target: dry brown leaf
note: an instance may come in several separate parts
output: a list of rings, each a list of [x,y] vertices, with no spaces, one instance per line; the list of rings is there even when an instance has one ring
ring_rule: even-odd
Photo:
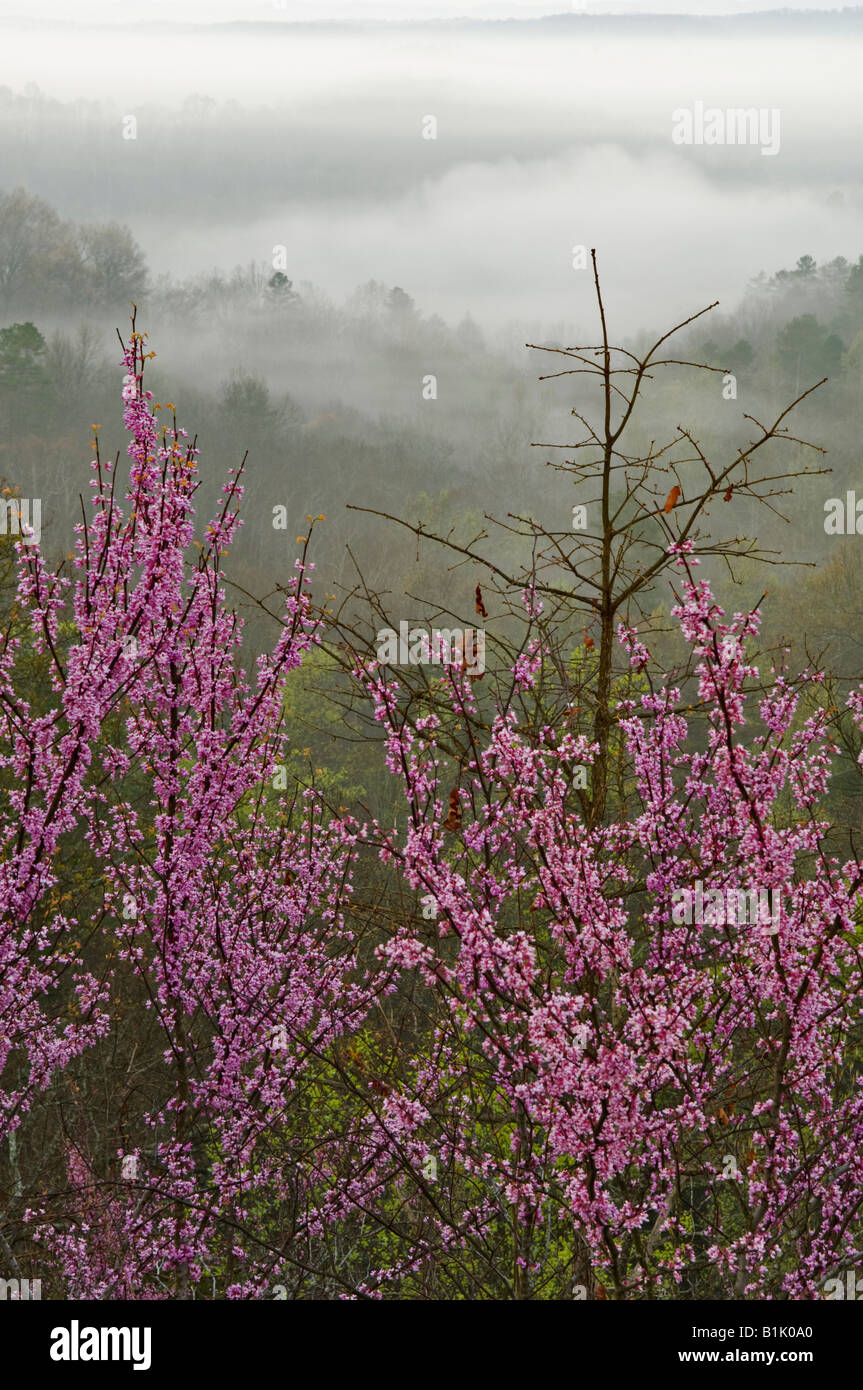
[[[453,788],[449,795],[449,809],[448,814],[443,823],[443,829],[450,831],[454,831],[460,829],[462,824],[462,808],[459,795],[457,788]]]
[[[681,494],[681,489],[677,484],[670,489],[664,505],[663,510],[666,514],[670,512],[676,504]]]

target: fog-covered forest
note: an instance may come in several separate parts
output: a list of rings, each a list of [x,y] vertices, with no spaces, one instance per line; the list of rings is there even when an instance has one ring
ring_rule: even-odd
[[[543,440],[564,444],[572,437],[570,382],[541,382],[550,365],[541,349],[566,347],[567,338],[549,336],[528,344],[531,325],[485,333],[469,313],[452,325],[422,308],[408,288],[370,279],[340,301],[264,261],[177,280],[153,271],[129,227],[117,222],[65,222],[47,201],[19,186],[5,193],[0,211],[5,324],[2,330],[3,481],[26,497],[41,496],[45,548],[56,559],[68,551],[81,510],[81,442],[94,416],[106,422],[104,441],[116,449],[116,353],[133,302],[158,345],[150,376],[155,396],[174,397],[192,421],[206,465],[201,505],[211,506],[226,469],[246,458],[243,530],[233,550],[232,577],[259,597],[293,564],[295,534],[307,515],[323,513],[329,523],[316,535],[315,560],[323,584],[352,587],[358,577],[400,599],[414,587],[457,607],[460,583],[384,522],[345,510],[351,506],[391,513],[466,537],[482,529],[485,515],[530,517],[554,531],[568,530],[572,506],[591,495],[548,469],[555,456],[542,450]],[[821,264],[805,251],[788,267],[766,267],[751,278],[734,306],[716,308],[681,335],[679,355],[724,370],[702,381],[683,368],[649,385],[639,423],[647,433],[672,420],[695,427],[703,446],[732,454],[752,433],[746,415],[761,419],[823,382],[797,413],[797,427],[826,452],[767,509],[742,499],[722,525],[755,537],[781,568],[773,581],[771,632],[830,651],[835,670],[852,675],[857,638],[825,613],[825,567],[834,582],[853,585],[855,537],[826,531],[831,500],[854,488],[863,354],[863,257],[853,247]],[[514,536],[497,535],[494,544],[517,564],[525,559]],[[624,334],[623,345],[637,348],[650,334]],[[289,525],[274,530],[274,508],[282,505]]]

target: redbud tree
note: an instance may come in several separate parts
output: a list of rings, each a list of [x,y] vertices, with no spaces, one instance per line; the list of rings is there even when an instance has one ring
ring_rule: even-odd
[[[368,678],[387,737],[387,759],[409,799],[408,831],[382,836],[382,852],[435,910],[401,928],[383,949],[383,958],[415,970],[429,995],[430,1032],[410,1090],[417,1145],[432,1143],[445,1180],[462,1174],[459,1219],[436,1197],[440,1246],[476,1246],[490,1268],[498,1251],[497,1297],[548,1296],[550,1251],[567,1252],[576,1297],[659,1298],[691,1295],[693,1266],[713,1298],[816,1298],[826,1279],[860,1262],[861,1183],[854,1157],[863,1122],[860,1070],[861,865],[832,855],[823,843],[830,827],[821,809],[836,748],[825,709],[802,713],[806,681],[796,691],[780,670],[772,673],[766,695],[746,691],[761,678],[747,651],[758,635],[759,612],[724,614],[684,542],[671,548],[685,575],[675,614],[693,661],[709,734],[696,749],[675,685],[652,686],[620,702],[615,713],[633,769],[627,814],[592,828],[574,805],[575,771],[595,758],[596,744],[550,725],[524,733],[513,707],[498,709],[486,740],[457,769],[440,748],[437,713],[406,719],[397,683],[373,668]],[[758,886],[778,909],[695,913],[685,907],[700,891],[711,904]],[[513,669],[514,686],[529,692],[546,657],[538,639]],[[474,682],[453,668],[449,695],[457,715],[477,714]],[[635,673],[648,670],[648,652],[634,630],[621,626],[618,637]],[[859,727],[863,698],[858,691],[849,702]]]
[[[89,510],[78,527],[74,579],[48,571],[38,547],[18,543],[19,581],[12,622],[2,652],[4,798],[0,978],[2,1137],[13,1134],[63,1070],[102,1040],[131,1057],[141,1036],[161,1053],[161,1065],[148,1071],[145,1106],[123,1092],[124,1146],[113,1154],[93,1153],[80,1079],[71,1080],[63,1115],[66,1180],[49,1192],[32,1192],[21,1221],[52,1254],[68,1296],[111,1298],[185,1297],[204,1286],[239,1297],[269,1286],[286,1244],[315,1241],[326,1227],[345,1152],[337,1127],[312,1145],[308,1133],[313,1098],[298,1082],[392,985],[386,969],[370,972],[357,958],[358,926],[348,921],[358,827],[329,818],[311,793],[287,799],[275,789],[284,760],[283,681],[319,636],[307,597],[308,567],[301,561],[285,596],[285,626],[279,641],[248,677],[238,659],[242,624],[225,604],[221,565],[239,524],[240,474],[228,476],[219,512],[195,540],[196,447],[144,387],[145,342],[134,326],[124,357],[123,401],[131,464],[124,504],[118,496],[119,460],[103,461],[96,441]],[[64,852],[83,839],[99,882],[97,918],[92,925],[68,915],[58,892]],[[44,712],[33,709],[16,689],[16,658],[27,645],[49,661],[51,698]],[[97,968],[86,968],[82,938],[101,937]]]
[[[390,766],[405,788],[408,810],[388,832],[377,828],[382,854],[417,895],[416,913],[385,949],[385,959],[412,962],[422,1001],[425,1055],[445,1065],[424,1071],[415,1093],[448,1180],[438,1194],[417,1190],[416,1201],[439,1226],[427,1256],[459,1296],[500,1297],[813,1297],[838,1268],[859,1262],[859,1188],[852,1157],[859,1130],[859,866],[854,840],[844,858],[829,813],[829,771],[840,760],[838,715],[819,672],[791,674],[756,655],[762,601],[727,619],[696,566],[741,568],[750,584],[755,561],[777,560],[743,529],[758,510],[784,507],[816,446],[792,433],[788,419],[814,386],[764,424],[744,413],[745,435],[730,452],[681,424],[666,438],[647,435],[638,411],[656,373],[727,375],[668,343],[702,317],[698,313],[638,352],[612,344],[594,256],[599,341],[551,351],[575,394],[576,442],[538,445],[572,487],[560,527],[511,514],[470,541],[379,512],[440,552],[453,573],[470,572],[471,624],[483,620],[490,666],[482,679],[423,665],[378,670],[370,632],[398,621],[361,581],[339,606],[335,655],[344,667],[355,652],[362,691],[373,693]],[[684,920],[677,909],[688,900],[780,904],[780,916]],[[859,697],[850,698],[841,741],[859,748]],[[466,622],[432,593],[428,609]],[[669,615],[659,581],[677,595]],[[512,538],[524,541],[521,570]]]

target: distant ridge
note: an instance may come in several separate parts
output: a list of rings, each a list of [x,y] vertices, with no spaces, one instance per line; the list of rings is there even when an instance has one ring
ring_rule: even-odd
[[[845,27],[857,29],[863,17],[863,5],[830,9],[759,8],[716,14],[696,14],[670,11],[666,13],[569,11],[541,16],[498,18],[462,18],[334,19],[330,20],[274,18],[270,19],[208,21],[184,20],[171,24],[171,32],[235,32],[267,34],[271,38],[275,31],[330,32],[357,33],[379,30],[384,32],[430,30],[482,31],[515,29],[547,32],[551,29],[613,28],[622,26],[657,29],[754,26],[768,28]],[[7,27],[35,30],[164,30],[164,21],[156,19],[111,20],[41,19],[25,14],[0,16],[0,29]]]

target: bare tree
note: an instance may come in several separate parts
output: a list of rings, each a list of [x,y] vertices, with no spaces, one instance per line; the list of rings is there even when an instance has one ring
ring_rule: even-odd
[[[744,413],[750,436],[725,457],[712,457],[693,427],[678,425],[664,443],[645,439],[636,413],[647,385],[660,370],[726,374],[728,368],[669,354],[668,342],[717,306],[715,302],[677,324],[640,354],[611,343],[596,258],[592,251],[594,285],[601,341],[568,347],[525,345],[563,360],[564,365],[539,380],[579,377],[581,404],[570,411],[583,433],[574,443],[537,443],[533,447],[560,455],[546,465],[571,480],[574,528],[554,529],[528,516],[484,517],[490,526],[466,542],[375,508],[351,507],[380,517],[440,547],[451,568],[470,566],[475,612],[494,607],[486,642],[497,657],[488,688],[492,690],[533,635],[542,634],[555,655],[541,677],[547,684],[544,707],[551,718],[586,721],[598,750],[582,805],[590,825],[601,823],[607,813],[617,682],[627,679],[628,668],[617,654],[617,625],[649,622],[648,599],[656,600],[658,581],[675,569],[679,547],[694,558],[723,562],[733,574],[736,562],[791,563],[741,529],[714,536],[709,524],[710,504],[720,503],[723,517],[741,519],[740,503],[777,510],[781,499],[793,494],[793,480],[830,470],[807,465],[800,455],[826,451],[790,432],[790,414],[824,381],[805,389],[768,424]],[[357,579],[332,613],[333,649],[347,670],[358,655],[373,655],[375,628],[393,624],[384,597],[367,589],[357,566]],[[436,699],[428,667],[407,666],[398,673],[406,695],[406,718]],[[516,540],[525,558],[520,568],[499,559],[503,537]],[[461,748],[469,746],[472,721],[484,723],[483,702],[477,715],[465,710]],[[409,596],[436,618],[462,619],[417,596]],[[788,466],[775,458],[777,446],[793,449]],[[521,597],[526,590],[534,596],[528,612]]]

